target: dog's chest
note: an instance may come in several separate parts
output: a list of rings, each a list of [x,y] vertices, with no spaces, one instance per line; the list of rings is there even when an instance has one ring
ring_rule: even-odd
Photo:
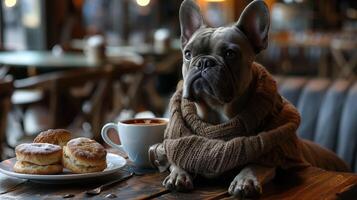
[[[207,122],[211,124],[219,124],[224,123],[230,120],[230,119],[226,114],[224,110],[223,106],[217,105],[212,104],[209,98],[205,98],[205,101],[201,101],[200,103],[195,103],[196,109],[198,115],[202,120]]]

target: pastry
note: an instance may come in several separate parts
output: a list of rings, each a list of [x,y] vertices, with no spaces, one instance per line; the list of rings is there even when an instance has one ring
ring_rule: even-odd
[[[63,169],[62,165],[60,164],[42,165],[37,165],[29,162],[23,161],[17,161],[14,166],[14,171],[18,173],[33,174],[38,174],[45,175],[62,173]]]
[[[64,129],[49,129],[49,130],[41,132],[34,140],[33,142],[36,143],[47,143],[54,144],[58,145],[62,147],[66,145],[69,140],[71,139],[71,133],[68,131]]]
[[[62,148],[60,146],[52,144],[44,143],[26,143],[18,145],[15,149],[16,157],[18,161],[24,161],[39,165],[48,165],[57,163],[61,163],[62,152]]]
[[[61,164],[62,154],[62,148],[57,145],[45,143],[25,143],[17,146],[15,150],[17,161],[13,167],[14,171],[19,173],[34,174],[54,174],[61,173],[63,168]]]
[[[66,146],[63,147],[63,156],[62,160],[64,167],[75,173],[86,173],[103,171],[106,167],[106,151],[102,145],[95,141],[90,139],[81,137],[82,138],[76,138],[69,141]]]

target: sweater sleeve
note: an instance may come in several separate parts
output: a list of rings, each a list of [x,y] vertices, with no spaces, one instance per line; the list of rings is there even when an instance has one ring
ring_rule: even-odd
[[[195,135],[191,135],[176,139],[166,139],[163,144],[168,158],[170,162],[175,164],[192,173],[217,175],[240,166],[243,166],[249,163],[259,163],[274,166],[282,165],[285,159],[299,157],[298,152],[296,131],[300,119],[298,113],[294,113],[288,106],[287,110],[283,110],[279,118],[271,123],[277,127],[266,131],[262,132],[255,136],[243,137],[237,137],[228,141],[207,138]]]

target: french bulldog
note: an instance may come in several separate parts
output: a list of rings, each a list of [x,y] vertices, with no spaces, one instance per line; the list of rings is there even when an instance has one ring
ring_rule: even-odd
[[[218,124],[226,121],[236,116],[242,109],[245,105],[249,94],[249,86],[252,80],[252,73],[251,66],[254,61],[257,54],[267,47],[270,22],[269,12],[267,6],[263,1],[257,0],[252,2],[245,8],[237,22],[230,26],[215,28],[210,27],[205,24],[198,5],[193,0],[184,0],[181,5],[179,15],[181,30],[181,45],[183,56],[183,60],[182,73],[184,81],[183,92],[183,97],[194,102],[199,116],[204,120],[213,124]],[[228,190],[231,195],[238,196],[253,196],[262,193],[261,186],[274,177],[275,169],[256,165],[248,165],[239,172],[232,182]],[[170,165],[171,174],[164,180],[163,185],[167,188],[173,190],[188,190],[193,188],[192,178],[189,173],[175,165]]]

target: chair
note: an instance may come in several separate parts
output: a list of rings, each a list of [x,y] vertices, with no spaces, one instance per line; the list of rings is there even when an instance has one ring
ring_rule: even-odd
[[[354,73],[357,68],[357,55],[356,46],[357,44],[354,38],[354,34],[344,38],[335,38],[331,41],[330,48],[333,60],[335,61],[336,65],[335,69],[334,70],[336,74],[338,74],[339,77],[350,78],[356,77],[356,74]],[[348,56],[346,58],[346,55],[350,55]]]
[[[181,75],[181,71],[180,71],[182,63],[182,55],[181,51],[174,51],[169,54],[164,56],[153,63],[151,70],[145,74],[145,78],[143,86],[144,86],[145,97],[147,97],[146,106],[150,108],[155,114],[160,115],[164,114],[167,105],[170,98],[166,95],[170,95],[174,91],[170,91],[176,86],[178,80]]]
[[[11,108],[11,97],[13,90],[13,82],[11,78],[3,78],[5,79],[0,79],[0,155],[2,159],[4,153],[4,149],[3,147],[6,142],[6,136],[7,118]]]
[[[347,162],[354,171],[357,172],[357,81],[355,80],[348,81],[339,79],[334,81],[323,79],[307,79],[305,85],[297,87],[298,83],[294,87],[290,87],[289,79],[295,79],[295,77],[286,77],[279,87],[280,88],[290,88],[291,91],[287,93],[281,90],[281,94],[284,95],[293,93],[295,94],[296,104],[302,118],[300,126],[298,130],[299,135],[335,152],[340,157]]]
[[[351,164],[351,168],[357,172],[357,166],[354,161],[357,160],[357,83],[355,83],[348,92],[343,108],[337,141],[337,154],[347,162]]]
[[[94,69],[87,69],[73,70],[40,75],[20,80],[16,80],[14,84],[16,89],[21,89],[40,88],[48,94],[49,120],[49,128],[66,128],[72,124],[79,121],[86,121],[89,123],[91,132],[96,140],[100,140],[100,129],[103,124],[105,107],[107,106],[107,98],[110,79],[108,70],[101,68]],[[79,94],[78,90],[74,90],[87,85],[85,84],[92,84],[93,88],[88,91],[88,94]],[[79,115],[83,120],[78,120]]]
[[[317,121],[314,141],[322,146],[331,150],[332,151],[336,151],[336,142],[338,135],[337,135],[341,119],[342,109],[345,102],[347,92],[351,83],[345,80],[336,80],[327,91],[321,105],[318,116],[319,116]]]
[[[119,114],[120,114],[123,109],[129,109],[137,111],[140,106],[142,99],[138,97],[138,96],[141,91],[141,87],[143,83],[144,77],[145,64],[139,64],[134,62],[128,61],[123,61],[111,66],[107,69],[110,70],[109,75],[110,79],[111,91],[109,94],[110,98],[108,98],[114,101],[113,103],[112,101],[111,118],[115,118]]]
[[[297,132],[298,132],[299,136],[305,139],[313,140],[316,128],[316,124],[321,103],[324,97],[325,93],[327,89],[330,84],[330,81],[326,79],[313,79],[315,80],[310,80],[304,88],[299,98],[297,105],[297,107],[301,114],[301,124]]]
[[[36,89],[25,90],[23,89],[17,89],[16,91],[15,89],[11,98],[11,102],[13,107],[14,116],[16,120],[20,125],[23,133],[26,136],[27,132],[24,119],[25,119],[25,114],[29,107],[36,104],[41,103],[44,99],[44,94],[42,90]]]
[[[282,95],[294,105],[296,106],[303,88],[305,85],[307,81],[307,79],[300,77],[289,77],[289,78],[284,81],[285,82],[277,81],[278,85],[280,83],[281,87],[280,85],[279,91]],[[279,80],[282,79],[281,77]]]
[[[79,121],[84,120],[89,123],[83,123],[83,129],[88,130],[89,127],[96,140],[101,140],[100,131],[104,121],[106,121],[105,114],[108,110],[120,112],[123,108],[121,105],[117,108],[115,104],[118,102],[124,102],[124,107],[133,107],[135,104],[135,97],[139,90],[143,72],[144,63],[139,64],[134,61],[123,59],[114,60],[110,59],[106,65],[98,68],[83,68],[69,71],[50,73],[15,81],[15,85],[16,89],[29,89],[38,88],[44,91],[48,102],[49,112],[49,128],[56,128],[65,127],[71,124],[79,123]],[[134,74],[134,80],[127,84],[125,82],[126,76]],[[118,98],[113,100],[114,93],[119,93]],[[114,84],[119,83],[119,89],[115,90]]]
[[[9,70],[9,67],[5,66],[0,66],[0,79],[6,78],[5,77],[7,74]]]

